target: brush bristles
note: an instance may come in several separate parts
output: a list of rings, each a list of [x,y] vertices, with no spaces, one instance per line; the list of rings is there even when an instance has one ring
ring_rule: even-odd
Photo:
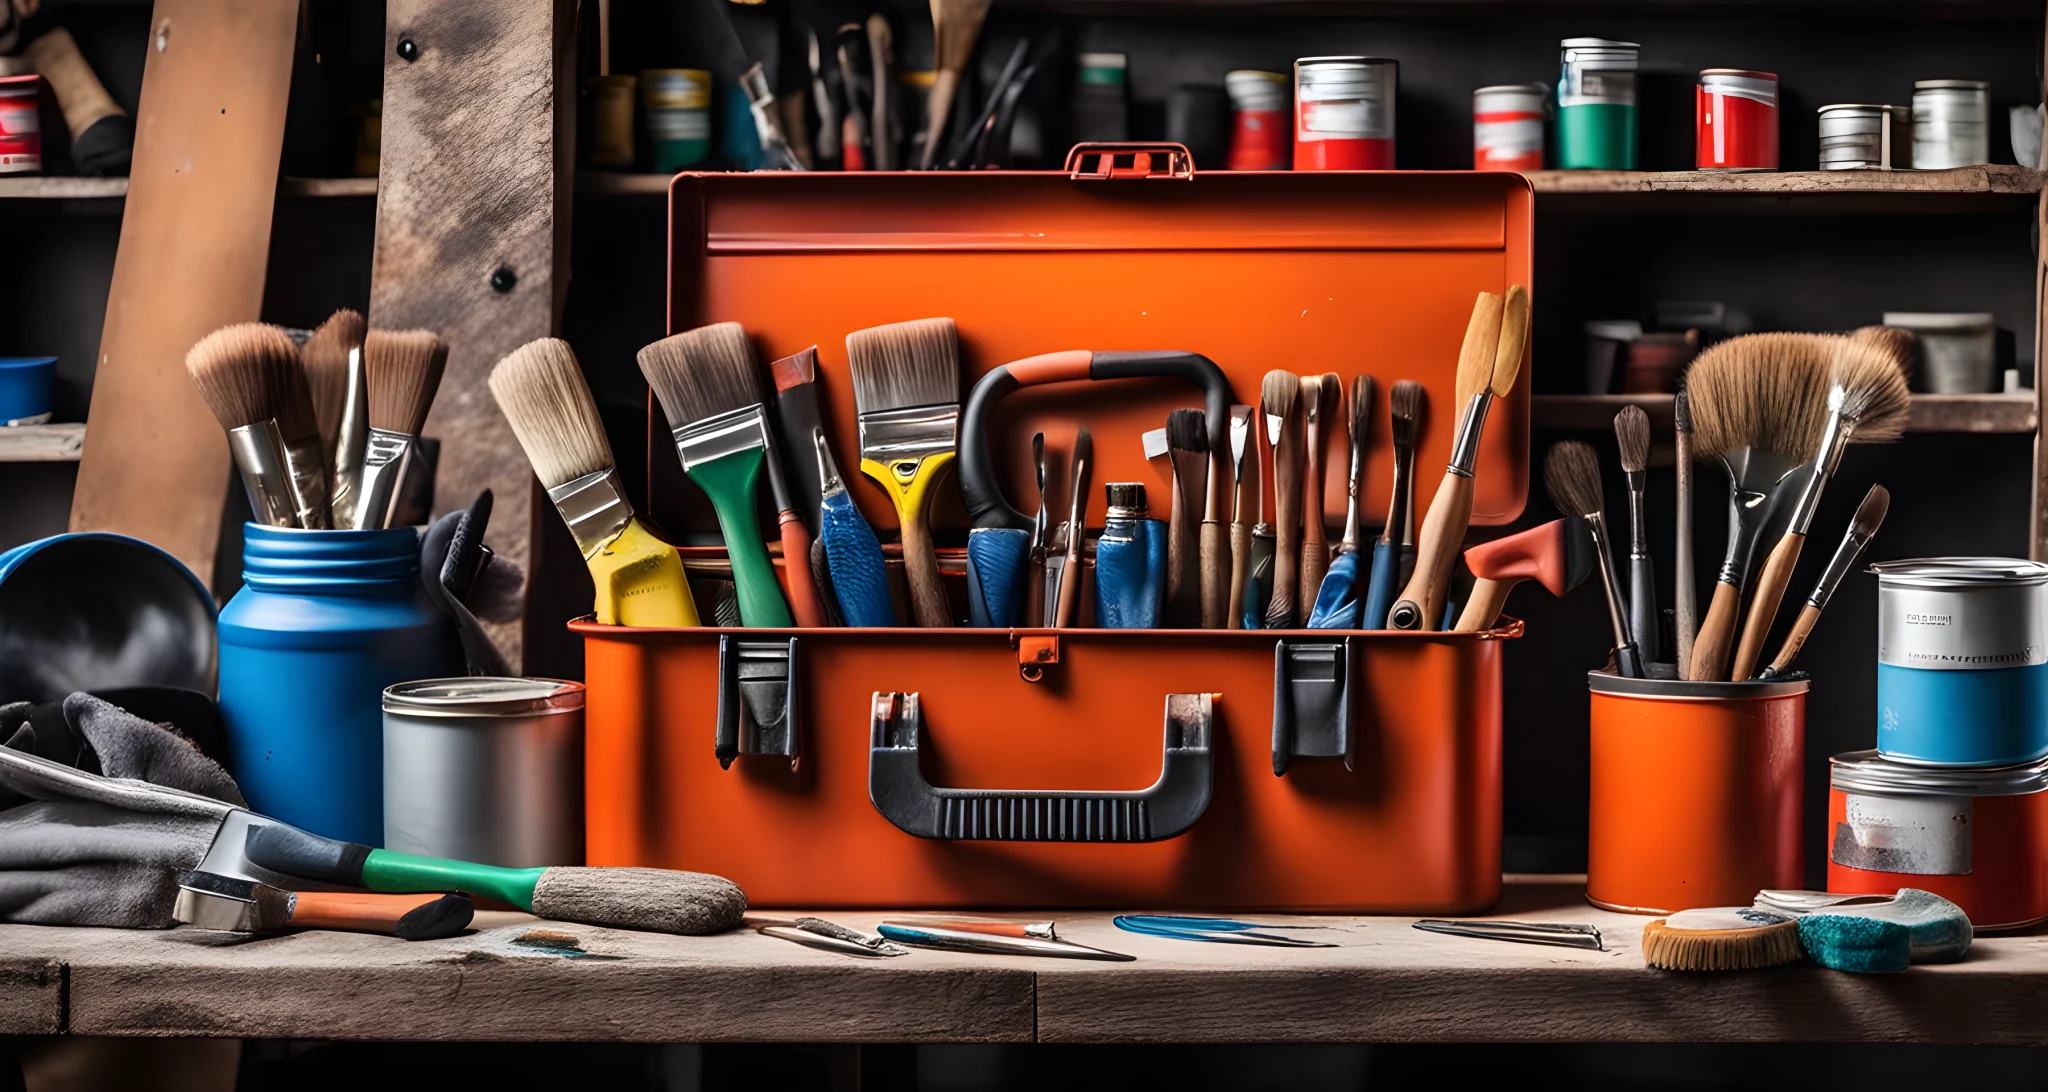
[[[762,402],[754,351],[741,323],[725,322],[690,330],[647,345],[638,354],[639,366],[654,392],[671,427],[679,427]]]
[[[1765,968],[1801,961],[1804,957],[1796,920],[1786,920],[1764,927],[1723,930],[1693,930],[1671,927],[1662,919],[1647,924],[1641,937],[1645,965],[1675,971],[1733,971]]]
[[[1693,431],[1693,425],[1689,394],[1682,383],[1674,398],[1673,407],[1675,432],[1690,435]]]
[[[1373,376],[1361,374],[1355,378],[1351,393],[1349,435],[1355,443],[1363,444],[1369,439],[1376,392]]]
[[[346,394],[350,352],[362,347],[366,326],[364,317],[354,310],[345,309],[337,311],[314,331],[301,349],[301,358],[316,420],[323,437],[332,437],[337,432]]]
[[[278,417],[279,376],[298,367],[298,349],[280,327],[259,323],[243,323],[220,328],[194,344],[186,356],[186,366],[201,396],[224,429],[232,429]]]
[[[1390,434],[1396,449],[1414,447],[1420,428],[1422,415],[1426,405],[1426,388],[1418,381],[1400,380],[1393,386],[1390,397],[1391,425]]]
[[[1848,335],[1851,340],[1874,347],[1892,357],[1897,363],[1901,372],[1910,382],[1918,362],[1919,350],[1918,337],[1911,331],[1897,327],[1875,325],[1857,328]]]
[[[591,393],[571,347],[560,339],[545,338],[526,343],[503,358],[491,372],[487,383],[543,486],[550,489],[589,473],[614,468],[615,461]]]
[[[1888,513],[1889,493],[1885,486],[1873,484],[1852,519],[1852,533],[1860,537],[1867,537],[1875,534]]]
[[[991,0],[933,0],[932,6],[935,28],[935,69],[964,70],[974,49],[977,39],[991,7]]]
[[[320,439],[320,427],[302,358],[302,351],[296,349],[289,357],[280,357],[273,360],[274,403],[280,433],[287,445]]]
[[[1276,369],[1268,372],[1262,381],[1260,405],[1261,414],[1289,418],[1293,413],[1295,404],[1301,392],[1302,380],[1291,372]]]
[[[774,361],[770,366],[771,376],[778,392],[783,392],[815,381],[817,352],[816,347],[812,346],[786,357]]]
[[[909,407],[955,403],[959,401],[959,352],[956,326],[952,318],[934,318],[879,326],[848,334],[846,344],[858,413],[869,413]]]
[[[1629,474],[1642,473],[1647,467],[1651,444],[1651,425],[1647,414],[1640,406],[1628,405],[1617,413],[1613,422],[1623,470]]]
[[[1319,418],[1326,427],[1334,426],[1342,420],[1345,394],[1342,378],[1336,373],[1332,372],[1323,374],[1320,378],[1320,401]]]
[[[1826,426],[1829,367],[1841,338],[1810,334],[1774,333],[1739,336],[1708,349],[1695,360],[1686,376],[1697,458],[1707,459],[1744,447],[1775,452],[1803,461],[1812,458]]]
[[[1178,452],[1206,452],[1208,445],[1205,415],[1203,411],[1188,409],[1177,409],[1170,412],[1167,423],[1168,442],[1169,448]]]
[[[1602,516],[1604,502],[1598,458],[1591,445],[1578,441],[1563,441],[1553,446],[1547,456],[1544,471],[1545,484],[1554,504],[1565,514],[1593,519]]]
[[[1298,381],[1299,400],[1302,407],[1304,423],[1311,425],[1320,424],[1323,401],[1323,381],[1320,375],[1301,376]]]
[[[393,331],[370,329],[365,336],[364,358],[369,397],[369,423],[373,428],[417,436],[428,415],[445,367],[448,348],[439,336],[428,330]]]
[[[1881,343],[1844,337],[1831,367],[1830,382],[1843,388],[1842,416],[1851,424],[1850,438],[1855,442],[1878,442],[1896,439],[1903,434],[1910,410],[1910,394],[1896,355]]]

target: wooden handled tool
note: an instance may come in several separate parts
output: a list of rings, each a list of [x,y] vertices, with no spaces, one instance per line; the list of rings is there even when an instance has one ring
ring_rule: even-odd
[[[1272,442],[1274,470],[1270,480],[1275,506],[1275,550],[1273,558],[1271,591],[1264,618],[1264,629],[1291,629],[1298,621],[1296,598],[1299,575],[1302,495],[1302,429],[1298,408],[1302,381],[1292,373],[1277,370],[1268,372],[1262,386],[1261,407]]]
[[[1343,396],[1342,380],[1336,373],[1304,378],[1302,382],[1302,400],[1304,407],[1307,460],[1304,502],[1301,572],[1297,593],[1297,613],[1303,620],[1310,617],[1330,562],[1326,522],[1327,448],[1330,435],[1337,434]]]
[[[1224,608],[1226,629],[1243,629],[1244,621],[1241,607],[1250,570],[1252,527],[1244,521],[1244,475],[1247,443],[1252,442],[1253,412],[1252,407],[1239,405],[1231,408],[1229,439],[1231,454],[1231,500],[1232,518],[1229,527],[1230,574]]]

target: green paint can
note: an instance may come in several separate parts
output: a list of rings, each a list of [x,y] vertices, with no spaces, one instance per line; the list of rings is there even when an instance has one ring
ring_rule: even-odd
[[[658,172],[674,172],[703,162],[709,155],[712,126],[710,113],[712,77],[709,71],[689,69],[650,69],[641,71],[639,83],[653,169]]]
[[[1557,166],[1567,169],[1634,170],[1637,165],[1637,131],[1636,78],[1639,48],[1638,44],[1594,38],[1572,38],[1561,42],[1562,70],[1558,86],[1557,139]]]

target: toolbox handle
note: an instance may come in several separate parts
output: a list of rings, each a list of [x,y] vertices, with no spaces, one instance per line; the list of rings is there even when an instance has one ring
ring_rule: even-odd
[[[1064,167],[1072,180],[1145,179],[1191,180],[1196,170],[1191,152],[1184,144],[1169,142],[1083,142],[1070,148]],[[1155,168],[1154,163],[1163,160],[1164,170]],[[1091,158],[1093,162],[1092,170],[1087,164]],[[1127,158],[1129,166],[1122,165]]]
[[[1161,377],[1184,379],[1203,389],[1210,450],[1227,450],[1224,446],[1233,394],[1226,376],[1212,360],[1198,353],[1183,351],[1105,351],[1069,350],[1039,355],[1001,365],[982,376],[971,391],[963,415],[956,471],[974,528],[1007,528],[1030,531],[1034,520],[1009,505],[997,483],[988,440],[989,418],[996,404],[1021,387],[1071,381]]]
[[[922,714],[918,693],[878,692],[874,694],[869,784],[871,800],[878,812],[900,830],[919,838],[957,840],[1126,843],[1161,841],[1187,831],[1201,816],[1211,800],[1213,775],[1211,748],[1214,694],[1167,694],[1162,771],[1153,787],[1134,792],[958,789],[933,787],[921,772],[919,754]]]

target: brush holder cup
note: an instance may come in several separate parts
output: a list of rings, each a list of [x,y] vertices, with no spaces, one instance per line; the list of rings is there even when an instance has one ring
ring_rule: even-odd
[[[1690,908],[1749,904],[1760,889],[1802,887],[1804,865],[1801,840],[1805,700],[1809,682],[1802,676],[1751,682],[1694,682],[1623,678],[1603,671],[1591,673],[1591,764],[1587,898],[1598,907],[1619,912],[1664,914]]]
[[[383,690],[394,683],[462,674],[465,665],[453,626],[429,601],[419,579],[419,535],[413,528],[349,531],[285,529],[245,524],[244,585],[219,613],[220,704],[233,773],[252,809],[323,835],[377,847],[383,846]]]

